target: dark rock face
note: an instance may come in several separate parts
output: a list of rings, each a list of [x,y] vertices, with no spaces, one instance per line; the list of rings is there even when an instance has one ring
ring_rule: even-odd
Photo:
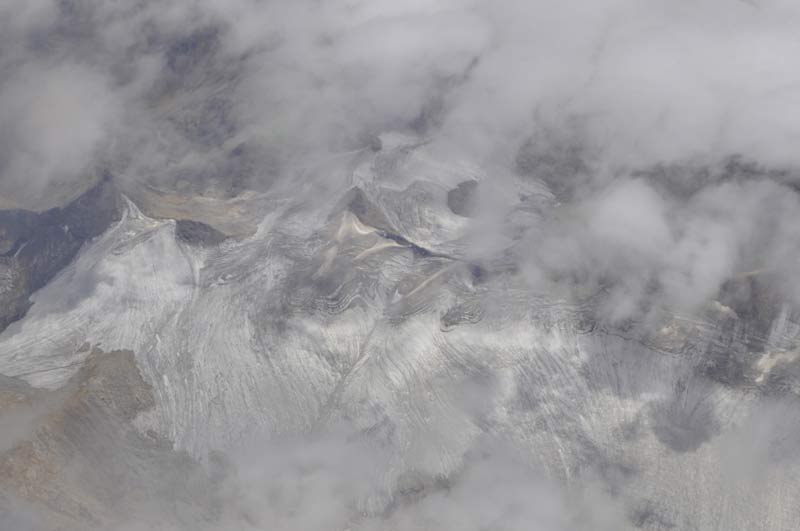
[[[348,210],[358,218],[364,224],[380,229],[393,231],[393,227],[384,214],[367,196],[361,188],[355,187],[348,191],[333,212],[339,212],[344,209]]]
[[[210,246],[217,245],[227,239],[226,235],[212,227],[204,223],[190,220],[176,220],[176,235],[178,239],[192,245]]]
[[[85,241],[102,234],[110,224],[119,219],[119,196],[110,178],[106,177],[95,186],[66,206],[39,213],[22,210],[12,210],[0,211],[0,331],[4,330],[8,325],[24,316],[30,304],[27,297],[43,286],[74,258]]]
[[[0,212],[0,253],[4,256],[12,255],[16,253],[24,242],[29,238],[33,231],[37,218],[37,214],[33,212],[22,210],[4,210]]]
[[[27,297],[30,292],[27,275],[17,263],[4,257],[0,257],[0,330],[4,329],[11,323],[23,317],[29,305]]]
[[[476,196],[478,188],[478,182],[474,180],[460,182],[457,187],[449,191],[447,195],[447,202],[448,206],[453,213],[465,217],[470,217],[475,214],[476,204]]]

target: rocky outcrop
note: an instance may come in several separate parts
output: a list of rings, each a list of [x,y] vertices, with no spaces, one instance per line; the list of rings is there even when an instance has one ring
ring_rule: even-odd
[[[189,220],[176,220],[176,234],[177,238],[191,245],[205,246],[210,245],[216,245],[227,239],[226,235],[207,224],[201,222]]]
[[[155,404],[152,389],[140,376],[132,351],[103,352],[94,348],[80,370],[62,389],[49,392],[32,388],[20,381],[9,378],[0,379],[0,419],[6,432],[0,440],[0,517],[5,521],[26,521],[26,514],[35,516],[31,529],[110,529],[131,521],[146,523],[152,518],[160,524],[174,517],[186,525],[208,519],[213,506],[209,481],[199,465],[185,454],[173,451],[171,443],[151,433],[141,434],[131,423],[139,413],[151,409]],[[20,511],[19,507],[28,507],[29,511]]]
[[[470,217],[475,214],[477,199],[478,182],[474,180],[460,182],[457,187],[450,190],[447,195],[447,203],[452,212],[460,216],[466,217]]]
[[[40,213],[23,210],[0,210],[0,331],[4,330],[8,325],[24,316],[30,305],[29,296],[43,286],[74,258],[83,244],[106,230],[110,224],[119,219],[119,196],[110,177],[106,176],[95,186],[64,207],[51,209]]]

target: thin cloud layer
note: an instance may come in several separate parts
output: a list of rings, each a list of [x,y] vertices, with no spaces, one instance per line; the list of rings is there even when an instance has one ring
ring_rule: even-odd
[[[188,196],[231,197],[278,189],[332,208],[344,195],[324,164],[335,156],[383,149],[381,138],[397,132],[423,146],[429,158],[480,169],[463,178],[464,213],[454,224],[474,286],[503,267],[518,272],[532,293],[572,302],[592,302],[594,321],[615,331],[634,321],[649,336],[661,327],[664,314],[707,315],[710,311],[752,319],[763,349],[773,340],[773,320],[800,304],[800,288],[794,277],[800,258],[800,171],[800,4],[791,0],[600,0],[589,2],[554,0],[266,0],[156,0],[92,2],[83,0],[6,0],[0,7],[0,207],[39,209],[60,205],[106,173],[126,192],[149,185]],[[218,483],[223,525],[289,529],[413,530],[430,529],[620,529],[629,517],[610,493],[584,478],[567,488],[524,466],[499,443],[473,449],[455,482],[425,478],[396,502],[397,485],[380,485],[374,471],[385,456],[344,436],[324,434],[263,443],[233,462]],[[757,435],[726,434],[723,461],[747,463],[738,478],[768,462],[760,442],[783,436],[770,410],[766,421],[751,420]],[[458,185],[451,174],[408,177],[429,178],[445,192]],[[397,234],[392,243],[415,244],[407,234]],[[690,419],[690,428],[715,416]]]
[[[113,3],[70,2],[13,2],[5,7],[0,108],[1,190],[7,204],[46,206],[88,178],[108,170],[124,183],[146,183],[199,193],[234,195],[248,188],[265,189],[282,180],[297,181],[310,161],[370,145],[372,137],[390,131],[409,132],[430,140],[434,152],[466,159],[487,168],[482,210],[493,214],[477,219],[473,232],[492,242],[507,229],[502,220],[514,205],[488,189],[510,188],[509,173],[543,180],[559,198],[575,202],[576,217],[559,215],[522,258],[535,280],[550,269],[593,285],[606,283],[605,277],[624,277],[622,289],[611,296],[614,316],[630,317],[654,289],[670,292],[662,302],[693,305],[713,295],[730,276],[751,269],[783,267],[752,258],[754,238],[739,229],[759,226],[760,207],[745,207],[705,222],[716,192],[727,198],[723,209],[752,204],[753,195],[786,203],[779,190],[719,184],[728,178],[764,180],[769,169],[779,172],[781,185],[795,182],[800,101],[797,97],[800,8],[788,1],[705,0],[689,4],[655,0],[609,0],[588,4],[547,0],[494,3],[478,1],[390,2],[235,1],[223,5],[208,1]],[[758,250],[767,262],[776,253],[785,261],[796,257],[781,236],[796,232],[790,219],[775,214],[773,230]],[[716,170],[737,156],[756,165],[756,175]],[[592,248],[614,249],[614,259],[594,252]],[[684,205],[686,188],[701,195]],[[476,241],[475,256],[493,252]],[[643,170],[650,178],[630,178]]]
[[[42,140],[41,152],[4,167],[6,179],[23,171],[46,182],[66,178],[102,161],[131,178],[155,179],[193,165],[193,159],[221,165],[240,144],[279,167],[256,166],[254,180],[268,179],[270,171],[287,172],[310,153],[357,147],[367,135],[411,128],[483,163],[511,166],[521,144],[545,125],[557,129],[579,122],[577,141],[585,145],[593,170],[643,167],[659,162],[698,160],[713,162],[738,153],[778,168],[795,164],[800,102],[796,96],[799,10],[792,2],[709,0],[688,4],[663,1],[606,0],[589,5],[541,0],[497,3],[452,0],[435,2],[257,2],[240,0],[223,5],[205,1],[92,4],[73,0],[64,2],[13,2],[4,9],[3,102],[7,109],[49,108],[39,119],[29,112],[3,112],[5,129],[15,130],[2,142],[5,152],[36,137]],[[112,160],[93,158],[98,141],[115,144]],[[21,88],[26,79],[41,86],[34,94]],[[73,121],[77,134],[65,134],[62,124]],[[54,164],[70,152],[66,165]],[[108,107],[127,114],[118,118]],[[160,166],[144,162],[155,157]]]

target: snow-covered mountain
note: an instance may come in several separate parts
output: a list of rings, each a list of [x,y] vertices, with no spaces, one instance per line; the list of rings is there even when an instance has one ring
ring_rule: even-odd
[[[799,56],[800,3],[789,0],[597,0],[577,3],[560,0],[138,0],[134,2],[67,0],[0,1],[0,531],[37,530],[535,531],[799,529],[800,436],[800,257]]]
[[[783,305],[760,336],[756,322],[717,300],[697,316],[659,310],[657,323],[607,324],[595,314],[596,295],[568,299],[535,289],[511,256],[549,212],[561,206],[542,186],[519,181],[516,203],[505,222],[509,235],[490,256],[471,253],[472,219],[455,213],[453,189],[478,194],[488,183],[469,165],[433,159],[422,141],[389,135],[378,149],[362,150],[326,160],[309,170],[308,181],[324,174],[330,193],[316,198],[276,191],[252,197],[263,216],[250,234],[228,237],[205,224],[148,217],[127,196],[121,196],[118,220],[84,243],[74,260],[34,295],[27,314],[0,334],[0,368],[4,390],[12,413],[29,421],[6,447],[2,465],[11,491],[75,526],[120,524],[118,516],[142,510],[179,525],[229,525],[233,528],[304,525],[279,501],[255,501],[258,490],[299,488],[296,511],[315,511],[317,503],[342,502],[326,529],[424,529],[426,503],[453,504],[461,489],[508,492],[485,510],[509,529],[526,528],[544,508],[518,507],[517,488],[535,488],[585,508],[553,524],[555,529],[590,528],[601,511],[612,526],[649,529],[786,529],[800,518],[794,499],[800,470],[794,439],[800,428],[796,394],[798,325],[790,306]],[[201,494],[181,492],[192,511],[179,511],[125,498],[113,501],[117,516],[94,489],[71,478],[70,461],[95,459],[82,444],[114,454],[115,481],[146,490],[142,473],[160,490],[193,474],[207,484]],[[297,477],[270,484],[274,459],[299,460],[289,474],[310,474],[303,467],[331,467],[331,476],[342,472],[324,455],[293,454],[275,440],[311,445],[319,437],[341,450],[380,454],[353,465],[359,478],[318,499]],[[502,471],[509,456],[532,476],[499,476],[476,488],[472,470],[485,460]],[[252,489],[237,510],[208,501],[231,487]],[[216,488],[211,471],[220,458],[238,471]],[[161,475],[150,467],[182,459],[189,464]],[[747,306],[781,304],[754,293]],[[760,275],[738,280],[760,290]],[[443,516],[438,526],[455,526]],[[55,400],[71,392],[80,398]]]

